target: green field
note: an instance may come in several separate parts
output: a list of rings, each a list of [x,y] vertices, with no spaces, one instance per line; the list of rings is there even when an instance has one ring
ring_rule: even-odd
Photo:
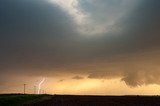
[[[25,103],[26,103],[38,100],[43,97],[47,95],[37,95],[27,94],[29,95],[25,94],[27,95],[19,94],[3,94],[1,95],[0,96],[0,106],[20,106],[24,104]]]

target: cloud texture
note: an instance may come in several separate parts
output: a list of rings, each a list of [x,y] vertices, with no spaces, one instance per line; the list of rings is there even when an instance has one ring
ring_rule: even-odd
[[[135,0],[134,2],[129,0],[77,0],[76,4],[68,5],[74,7],[65,7],[70,9],[66,10],[61,6],[48,0],[1,0],[0,3],[0,76],[0,83],[5,83],[7,79],[1,76],[16,74],[18,75],[49,76],[53,76],[57,73],[64,73],[86,75],[90,78],[103,79],[122,78],[120,79],[130,86],[136,86],[146,84],[160,84],[160,67],[159,69],[160,61],[160,48],[160,21],[159,23],[160,15],[159,11],[160,9],[160,1],[154,0]],[[82,23],[76,22],[78,21],[77,17],[82,15]],[[77,11],[81,15],[75,15]],[[82,31],[77,30],[82,28]],[[80,77],[75,77],[76,79]]]

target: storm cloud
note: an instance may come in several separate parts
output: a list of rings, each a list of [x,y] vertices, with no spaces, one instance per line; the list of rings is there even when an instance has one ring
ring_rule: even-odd
[[[84,78],[80,76],[76,76],[71,79],[74,79],[79,80],[84,79]]]
[[[5,78],[1,76],[7,75],[9,76],[13,74],[26,75],[41,76],[43,75],[52,77],[57,73],[67,73],[85,75],[92,79],[108,79],[119,78],[130,86],[137,86],[145,84],[160,84],[160,67],[159,69],[160,61],[160,29],[160,16],[159,12],[160,8],[160,1],[154,0],[135,0],[134,2],[129,0],[77,0],[76,5],[73,5],[76,11],[80,12],[81,15],[84,15],[84,24],[79,24],[76,19],[77,14],[73,11],[70,12],[70,8],[66,11],[63,7],[68,8],[66,5],[62,6],[58,5],[50,0],[1,0],[0,3],[0,79],[0,83],[5,83]],[[84,78],[76,77],[73,79],[82,79]]]

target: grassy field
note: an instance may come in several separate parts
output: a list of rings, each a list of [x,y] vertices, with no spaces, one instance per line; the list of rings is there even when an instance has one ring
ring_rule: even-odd
[[[43,97],[47,95],[35,95],[27,94],[29,95],[25,94],[27,95],[19,94],[3,94],[1,95],[0,96],[0,106],[20,106],[24,104],[25,103],[38,100]]]

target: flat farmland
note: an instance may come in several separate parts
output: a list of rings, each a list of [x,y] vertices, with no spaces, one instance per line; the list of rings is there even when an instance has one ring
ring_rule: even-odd
[[[24,105],[26,106],[160,106],[160,97],[158,96],[85,96],[61,95],[54,95],[48,99],[34,103]]]

